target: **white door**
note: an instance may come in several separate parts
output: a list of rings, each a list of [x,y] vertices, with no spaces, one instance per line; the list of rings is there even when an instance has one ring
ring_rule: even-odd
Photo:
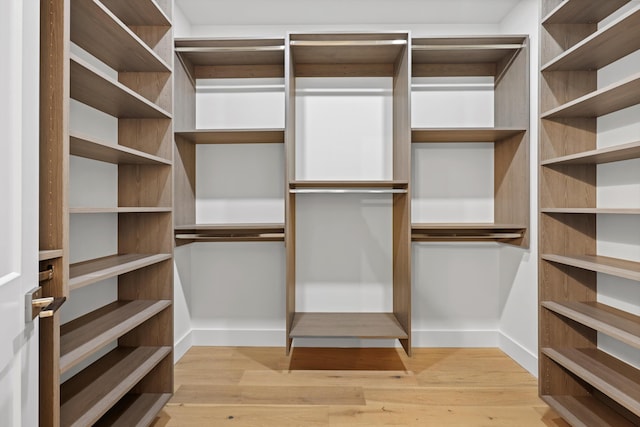
[[[2,62],[0,69],[0,303],[0,427],[33,427],[38,425],[38,322],[25,322],[25,293],[38,284],[38,164],[39,0],[3,0],[0,16],[0,55]]]

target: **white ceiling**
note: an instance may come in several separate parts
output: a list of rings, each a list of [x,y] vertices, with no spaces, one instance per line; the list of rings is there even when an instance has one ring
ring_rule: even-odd
[[[498,24],[520,0],[176,0],[176,4],[183,12],[192,25],[266,25],[371,24]]]

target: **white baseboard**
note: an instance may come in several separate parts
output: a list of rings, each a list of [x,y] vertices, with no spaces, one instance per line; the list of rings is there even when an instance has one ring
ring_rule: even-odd
[[[507,335],[501,332],[499,333],[499,347],[502,351],[537,378],[538,376],[538,359],[537,355],[532,353],[527,349]]]
[[[174,346],[174,364],[178,362],[191,347],[193,346],[192,331],[188,331],[182,338],[178,339]]]
[[[285,346],[285,330],[248,330],[192,329],[192,346],[247,346],[272,347]]]
[[[442,347],[467,348],[498,347],[499,339],[499,331],[495,330],[417,330],[413,329],[413,336],[412,346],[416,348]]]

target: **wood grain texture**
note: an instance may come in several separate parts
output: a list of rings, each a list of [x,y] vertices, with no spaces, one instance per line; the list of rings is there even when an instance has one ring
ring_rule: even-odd
[[[118,144],[124,146],[166,159],[168,164],[172,164],[172,149],[173,141],[172,120],[166,119],[138,119],[120,118],[118,121]]]
[[[70,154],[80,157],[116,164],[162,164],[169,165],[170,161],[166,159],[124,146],[97,140],[89,136],[74,133],[70,135]]]
[[[541,35],[540,44],[541,48],[540,57],[540,63],[545,64],[580,42],[585,38],[596,32],[598,28],[597,23],[579,23],[575,24],[546,24],[540,28]]]
[[[170,26],[132,26],[128,27],[142,40],[144,44],[152,48],[154,53],[163,61],[167,63],[170,70],[172,67],[172,62],[174,54],[174,48],[173,33]],[[148,71],[155,71],[153,70],[145,70]]]
[[[98,427],[107,427],[111,426],[115,427],[125,425],[135,427],[146,427],[150,425],[172,396],[170,393],[155,393],[133,394],[129,393],[124,397],[93,426]]]
[[[73,264],[70,267],[70,281],[69,286],[72,290],[112,277],[127,273],[171,258],[171,254],[122,254],[120,255],[114,255]]]
[[[198,65],[194,67],[194,75],[196,79],[234,78],[280,78],[284,77],[284,67],[282,62],[275,64],[227,65]]]
[[[172,192],[173,188],[172,175],[172,168],[168,165],[136,165],[122,164],[118,166],[118,206],[145,207],[163,207],[170,208],[172,205]]]
[[[175,138],[173,175],[174,179],[174,222],[176,226],[187,225],[191,225],[195,223],[195,217],[196,171],[196,149],[193,143],[178,135]]]
[[[576,208],[571,207],[567,208],[541,208],[541,213],[552,214],[560,214],[564,213],[575,214],[596,214],[619,215],[636,215],[640,214],[640,209],[628,208]]]
[[[540,396],[544,401],[559,414],[575,427],[632,427],[639,424],[637,419],[635,423],[630,421],[597,399],[585,396],[576,397],[570,396]]]
[[[196,144],[239,144],[270,143],[284,143],[284,129],[199,129],[193,130],[176,131],[176,135],[188,140]]]
[[[285,351],[288,356],[291,350],[293,340],[290,334],[296,310],[296,195],[288,191],[292,182],[296,180],[296,167],[295,163],[296,155],[296,129],[295,125],[296,119],[296,72],[290,44],[290,33],[285,38],[285,147],[285,178],[284,182],[285,204],[285,245],[286,255],[285,292]]]
[[[399,179],[400,180],[382,181],[384,180],[367,181],[363,180],[355,181],[298,181],[289,181],[289,189],[300,189],[304,188],[315,189],[315,188],[320,189],[325,188],[330,189],[353,188],[375,188],[402,189],[407,188],[408,182],[407,180]]]
[[[569,119],[539,120],[539,155],[540,161],[545,161],[549,159],[593,150],[597,148],[596,144],[597,140],[597,120],[594,118],[573,118]],[[571,141],[571,144],[566,144],[565,141]]]
[[[526,132],[526,129],[520,128],[412,128],[412,143],[445,142],[495,142],[512,137]]]
[[[354,64],[350,63],[302,63],[296,65],[296,77],[392,77],[394,74],[394,67],[392,63],[358,63]]]
[[[40,319],[39,348],[39,369],[38,373],[39,389],[39,425],[45,427],[60,427],[60,312],[56,311],[52,317]]]
[[[540,197],[540,206],[546,208],[576,207],[585,208],[595,208],[596,204],[596,187],[597,171],[595,165],[575,165],[565,166],[561,165],[557,166],[541,167],[539,178]]]
[[[558,23],[562,24],[579,23],[597,23],[629,2],[631,0],[609,0],[605,1],[579,0],[562,0],[564,1],[553,0],[554,6],[548,5],[543,6],[542,24],[551,24]]]
[[[412,77],[438,77],[445,76],[449,77],[460,76],[496,76],[496,63],[486,63],[442,64],[418,63],[414,61],[412,65]]]
[[[294,348],[290,360],[280,348],[264,348],[192,347],[176,365],[177,393],[151,426],[160,427],[216,425],[263,426],[395,425],[436,426],[531,426],[564,427],[568,426],[537,397],[536,379],[497,349],[415,349],[411,358],[398,348]],[[355,405],[329,397],[334,389],[361,390],[363,400]],[[215,379],[215,386],[202,381],[203,377]],[[299,391],[299,396],[291,396],[291,388]]]
[[[589,165],[600,164],[640,158],[640,141],[630,143],[617,145],[600,149],[591,150],[569,155],[549,159],[541,161],[541,165],[585,164]]]
[[[592,271],[603,273],[636,281],[640,281],[640,262],[636,262],[627,260],[595,255],[576,255],[564,256],[552,254],[544,254],[540,255],[542,259]]]
[[[120,72],[118,75],[118,81],[141,96],[168,112],[173,111],[172,98],[172,81],[170,72]]]
[[[144,214],[128,213],[118,214],[118,253],[160,253],[171,254],[173,250],[173,227],[171,213],[148,213]]]
[[[118,0],[101,0],[102,3],[121,20],[127,25],[135,26],[137,25],[160,26],[171,26],[170,19],[167,14],[158,4],[155,0],[145,0],[133,2],[122,2]]]
[[[371,338],[397,338],[406,339],[408,335],[393,313],[307,313],[297,312],[293,320],[292,327],[289,337],[293,338],[310,337],[348,337]]]
[[[495,64],[502,61],[506,57],[512,56],[527,41],[521,36],[495,36],[491,37],[444,37],[412,38],[412,60],[414,64]]]

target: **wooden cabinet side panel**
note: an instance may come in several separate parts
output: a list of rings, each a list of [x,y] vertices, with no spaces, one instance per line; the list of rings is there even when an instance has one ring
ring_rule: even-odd
[[[170,254],[173,250],[173,230],[172,217],[171,213],[129,213],[125,214],[120,214],[118,218],[118,253],[139,253],[143,254],[164,253]]]
[[[138,150],[170,160],[172,159],[172,144],[173,138],[172,121],[169,119],[118,119],[118,144]]]
[[[172,170],[171,166],[165,165],[118,165],[118,205],[122,207],[172,207]]]
[[[196,175],[196,146],[191,142],[181,137],[175,136],[174,159],[174,165],[173,169],[175,198],[174,205],[174,220],[176,226],[194,224],[196,220],[195,215]]]

